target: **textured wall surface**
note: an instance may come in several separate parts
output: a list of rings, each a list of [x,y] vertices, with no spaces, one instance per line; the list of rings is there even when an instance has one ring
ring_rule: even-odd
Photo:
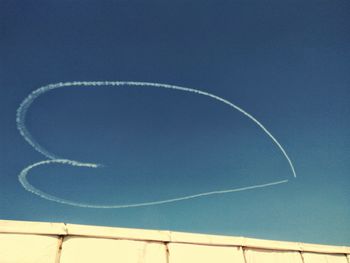
[[[252,239],[240,237],[217,236],[164,231],[73,225],[69,224],[10,221],[0,221],[0,263],[38,263],[42,262],[49,263],[86,263],[99,262],[110,263],[114,262],[133,263],[188,263],[192,262],[211,263],[280,263],[350,263],[350,247],[332,246]]]

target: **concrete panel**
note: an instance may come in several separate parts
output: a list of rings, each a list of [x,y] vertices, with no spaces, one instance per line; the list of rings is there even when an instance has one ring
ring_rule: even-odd
[[[58,249],[58,237],[54,236],[34,235],[26,234],[22,235],[18,234],[0,234],[0,262],[3,263],[55,263],[55,260]]]
[[[252,249],[245,249],[245,253],[246,263],[303,263],[302,258],[299,252],[289,251],[276,251],[272,250]]]
[[[66,235],[67,233],[66,227],[64,223],[58,223],[42,222],[20,221],[4,220],[0,220],[0,233],[18,233],[25,234],[23,233],[32,234],[43,234],[62,235]]]
[[[203,245],[181,244],[172,244],[168,244],[169,256],[169,263],[198,263],[196,262],[205,263],[244,263],[243,252],[241,248],[235,247],[231,247],[209,246]]]
[[[214,245],[235,246],[241,246],[245,239],[244,237],[221,236],[217,235],[210,235],[194,233],[178,232],[170,232],[170,236],[171,242],[180,243],[192,243],[203,245]]]
[[[168,231],[149,230],[139,229],[123,228],[111,227],[91,226],[72,224],[66,224],[68,235],[86,236],[93,237],[107,238],[124,239],[136,240],[161,241],[165,242],[170,241],[170,232]]]
[[[328,254],[310,253],[303,253],[304,263],[348,263],[347,259],[345,255],[332,255]]]
[[[124,263],[166,263],[167,254],[166,253],[166,247],[163,243],[146,242],[121,240],[97,238],[78,237],[68,237],[64,239],[62,249],[60,263],[97,263],[95,262],[111,263],[121,262]]]

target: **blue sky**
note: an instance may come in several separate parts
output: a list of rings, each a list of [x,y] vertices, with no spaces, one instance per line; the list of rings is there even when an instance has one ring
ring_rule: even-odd
[[[52,221],[125,227],[163,229],[308,242],[350,245],[350,172],[349,74],[350,28],[349,3],[345,1],[208,1],[146,1],[4,1],[0,1],[0,83],[1,87],[0,106],[0,218],[15,220]],[[231,108],[206,97],[182,92],[150,88],[73,87],[54,90],[40,96],[29,109],[26,124],[33,136],[43,147],[63,158],[105,164],[101,169],[76,168],[57,164],[33,169],[27,179],[41,190],[66,199],[97,204],[119,204],[150,201],[215,190],[246,186],[287,179],[289,183],[266,188],[201,198],[156,206],[124,209],[94,209],[80,208],[51,202],[25,191],[18,181],[18,174],[28,165],[46,159],[25,141],[16,128],[16,111],[23,99],[33,90],[52,82],[122,80],[165,83],[203,90],[227,99],[249,112],[265,125],[285,148],[294,163],[298,177],[294,179],[287,162],[277,147],[253,122]]]

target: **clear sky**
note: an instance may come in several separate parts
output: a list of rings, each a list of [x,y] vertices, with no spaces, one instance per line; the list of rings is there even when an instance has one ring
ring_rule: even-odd
[[[97,225],[174,230],[294,241],[350,245],[350,90],[350,2],[346,1],[54,1],[24,1],[0,0],[0,218],[14,220],[53,221]],[[53,164],[32,169],[27,179],[40,190],[65,199],[92,204],[125,204],[159,200],[210,191],[261,184],[281,180],[290,180],[284,184],[253,190],[205,197],[155,206],[120,209],[81,208],[48,201],[25,190],[18,181],[18,175],[26,166],[48,159],[33,149],[18,132],[16,125],[16,111],[20,104],[33,90],[52,82],[120,80],[164,83],[202,90],[222,97],[244,109],[264,124],[284,147],[295,166],[298,178],[294,178],[287,161],[271,139],[254,123],[242,114],[226,105],[204,96],[173,90],[124,86],[120,87],[67,87],[50,91],[38,97],[28,110],[26,124],[31,134],[44,148],[62,158],[104,164],[100,169],[79,168],[60,164]]]

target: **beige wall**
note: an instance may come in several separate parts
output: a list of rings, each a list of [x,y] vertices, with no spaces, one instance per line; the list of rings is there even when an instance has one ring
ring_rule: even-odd
[[[132,263],[230,263],[350,263],[350,247],[330,246],[253,239],[238,237],[232,237],[194,234],[164,231],[144,230],[132,229],[88,226],[53,223],[46,223],[11,221],[0,221],[0,263],[81,263],[99,262],[108,263],[113,262]]]

